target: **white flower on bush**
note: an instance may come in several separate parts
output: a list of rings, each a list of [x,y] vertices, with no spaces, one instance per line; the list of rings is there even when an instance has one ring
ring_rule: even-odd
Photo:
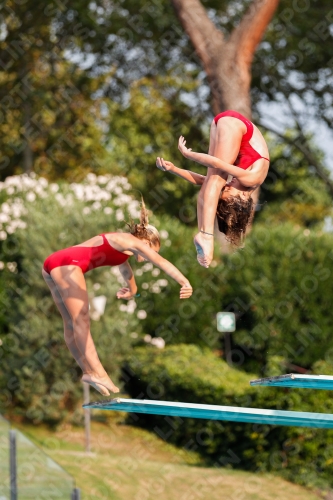
[[[150,286],[150,291],[157,294],[161,292],[161,287],[164,287],[168,285],[168,280],[164,279],[160,279],[156,281],[151,283]]]
[[[10,272],[15,273],[17,272],[17,263],[15,262],[8,262],[7,264],[7,268],[8,268]]]
[[[70,187],[73,191],[75,195],[78,200],[84,200],[84,186],[80,184],[71,184]]]
[[[123,194],[120,196],[119,196],[113,200],[113,203],[117,206],[121,206],[128,205],[132,200],[132,199],[129,195]]]
[[[55,198],[59,204],[60,205],[64,207],[65,205],[66,207],[66,200],[63,195],[62,193],[57,193],[55,196]]]
[[[97,176],[95,174],[91,173],[90,172],[87,176],[87,180],[92,184],[96,182]]]
[[[144,310],[139,310],[137,314],[138,319],[145,319],[147,316],[147,312]]]
[[[118,282],[121,286],[125,286],[126,284],[122,275],[120,272],[119,267],[115,266],[117,267],[111,267],[110,269],[110,273],[114,275],[116,278]]]
[[[141,267],[142,271],[144,272],[149,271],[153,269],[153,264],[149,262],[147,263],[142,266]]]
[[[163,349],[165,346],[165,342],[163,338],[159,337],[154,337],[156,338],[152,338],[150,343],[156,347],[160,349]]]
[[[14,220],[12,221],[11,221],[10,225],[7,225],[6,230],[8,234],[12,234],[15,233],[16,229],[22,228],[20,229],[25,229],[27,225],[26,224],[24,221],[20,220]]]
[[[116,186],[116,182],[115,179],[113,179],[108,182],[108,183],[105,187],[107,190],[112,191],[114,190]]]
[[[6,202],[4,202],[1,207],[2,214],[3,213],[7,214],[11,213],[11,209],[8,203]]]
[[[168,285],[169,283],[167,279],[160,279],[156,281],[155,284],[161,287],[164,287]]]
[[[87,204],[83,209],[83,215],[89,215],[92,210],[96,211],[103,210],[105,214],[112,214],[115,210],[109,206],[104,206],[115,196],[113,203],[118,207],[115,214],[116,220],[124,221],[126,211],[134,218],[138,218],[140,214],[140,204],[123,190],[132,190],[131,186],[125,177],[106,175],[100,176],[90,173],[82,183],[65,184],[49,183],[46,179],[38,177],[34,174],[28,175],[26,174],[8,177],[4,182],[0,182],[0,192],[4,190],[8,197],[5,202],[0,205],[0,240],[6,240],[7,233],[12,234],[18,229],[26,227],[26,223],[21,218],[27,214],[27,202],[32,204],[40,198],[51,197],[62,207],[69,207],[77,200]]]
[[[124,220],[125,216],[123,210],[121,209],[117,209],[116,212],[116,219],[117,221],[121,221]]]
[[[121,304],[119,308],[120,311],[125,312],[128,314],[133,314],[135,310],[137,307],[136,301],[132,299],[127,302],[127,304]]]
[[[107,175],[103,175],[105,176],[98,176],[97,178],[97,182],[100,184],[106,184],[108,182],[109,178]]]
[[[155,346],[156,347],[162,349],[165,347],[165,341],[163,338],[159,337],[153,337],[152,339],[151,335],[147,334],[144,336],[144,340],[145,342]]]
[[[5,223],[10,221],[10,217],[5,213],[0,213],[0,223]]]
[[[100,202],[99,201],[95,201],[92,205],[92,208],[95,210],[99,210],[102,206]]]
[[[127,208],[129,215],[133,218],[139,217],[140,209],[139,203],[137,200],[133,200],[128,204]]]

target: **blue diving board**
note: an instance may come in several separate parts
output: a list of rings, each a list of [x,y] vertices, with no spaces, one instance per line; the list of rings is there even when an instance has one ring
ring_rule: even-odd
[[[320,389],[333,390],[333,376],[319,375],[318,376],[312,375],[288,374],[284,375],[252,380],[249,384],[253,386],[257,385],[266,386],[277,386],[286,387],[316,389]]]
[[[110,400],[87,404],[82,407],[86,409],[115,410],[139,414],[149,414],[190,418],[197,418],[248,423],[279,425],[308,427],[319,428],[333,428],[333,414],[301,412],[264,409],[221,406],[199,404],[146,400],[114,398]]]

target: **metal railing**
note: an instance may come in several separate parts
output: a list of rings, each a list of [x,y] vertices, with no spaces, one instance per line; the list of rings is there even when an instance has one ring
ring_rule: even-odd
[[[0,500],[6,500],[10,498],[10,447],[9,438],[10,426],[8,422],[0,416]]]
[[[46,498],[49,500],[80,500],[80,490],[75,487],[75,482],[74,478],[23,434],[19,431],[10,428],[10,424],[0,416],[0,500],[42,500]]]

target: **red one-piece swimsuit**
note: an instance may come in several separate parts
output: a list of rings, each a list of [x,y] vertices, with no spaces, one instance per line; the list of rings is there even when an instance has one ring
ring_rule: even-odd
[[[115,266],[123,264],[129,257],[129,256],[117,250],[110,245],[104,234],[101,234],[103,240],[103,244],[98,246],[92,247],[75,246],[63,249],[56,252],[47,257],[42,268],[49,274],[56,267],[71,265],[80,267],[83,273],[85,273],[95,268],[106,266]]]
[[[234,161],[234,165],[245,170],[251,166],[256,160],[263,158],[270,162],[270,160],[262,156],[251,146],[250,141],[253,135],[254,127],[251,121],[239,113],[233,110],[229,110],[224,112],[217,115],[214,119],[216,126],[220,118],[227,117],[231,117],[236,118],[243,122],[246,125],[247,131],[243,136],[241,142],[239,153],[235,162]]]

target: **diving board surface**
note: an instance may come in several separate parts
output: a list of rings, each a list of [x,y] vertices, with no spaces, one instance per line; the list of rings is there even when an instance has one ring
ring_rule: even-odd
[[[287,374],[285,375],[277,376],[265,378],[257,379],[250,382],[250,385],[272,386],[291,387],[297,388],[320,389],[333,390],[333,376],[317,375],[319,376],[311,375]]]
[[[87,404],[82,407],[86,409],[115,410],[139,414],[149,414],[190,418],[197,418],[248,423],[279,425],[308,427],[321,428],[333,428],[333,414],[288,411],[264,409],[221,406],[187,403],[145,400],[115,398],[110,400]]]

